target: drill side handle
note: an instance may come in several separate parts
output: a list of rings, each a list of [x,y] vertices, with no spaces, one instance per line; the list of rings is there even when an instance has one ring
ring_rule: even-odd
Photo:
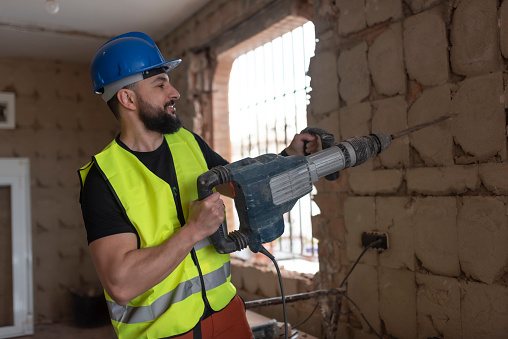
[[[226,218],[219,227],[216,232],[209,237],[217,251],[219,253],[223,254],[235,252],[247,247],[248,243],[248,238],[239,231],[234,231],[228,234]],[[213,188],[219,185],[231,182],[231,179],[228,170],[222,166],[218,166],[200,175],[197,180],[198,199],[202,200],[209,196],[213,193]]]

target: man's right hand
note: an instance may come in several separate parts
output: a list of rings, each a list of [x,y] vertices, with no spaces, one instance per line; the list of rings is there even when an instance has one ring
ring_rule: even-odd
[[[189,202],[189,216],[187,222],[186,227],[190,226],[195,228],[196,232],[202,236],[201,239],[211,235],[217,230],[224,219],[225,214],[225,206],[220,194],[221,193],[215,192],[201,201],[197,200]]]

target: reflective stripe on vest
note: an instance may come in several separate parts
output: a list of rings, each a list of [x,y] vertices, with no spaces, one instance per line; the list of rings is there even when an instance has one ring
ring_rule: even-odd
[[[107,301],[108,307],[110,311],[110,316],[114,321],[131,324],[152,321],[162,315],[168,309],[169,305],[179,302],[196,293],[201,293],[200,280],[199,276],[188,281],[182,282],[173,290],[165,294],[150,304],[152,305],[135,307],[131,306],[121,306],[112,301]],[[227,282],[224,276],[221,272],[214,271],[203,276],[208,290],[219,286]],[[230,262],[226,262],[220,270],[225,272],[228,277],[231,272]]]

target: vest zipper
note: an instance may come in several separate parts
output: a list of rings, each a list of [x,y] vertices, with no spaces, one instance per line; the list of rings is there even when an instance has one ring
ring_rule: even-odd
[[[171,183],[171,191],[172,191],[177,211],[178,219],[182,227],[184,227],[186,221],[183,212],[182,204],[178,193],[179,191],[178,183],[176,173],[175,167],[173,162],[171,162],[171,169],[172,173],[171,178],[174,178]],[[207,298],[205,285],[203,276],[195,250],[193,246],[190,253],[193,261],[198,270],[201,286],[202,297],[205,307],[203,318],[205,318],[214,312],[211,307]],[[172,161],[172,154],[171,159]]]

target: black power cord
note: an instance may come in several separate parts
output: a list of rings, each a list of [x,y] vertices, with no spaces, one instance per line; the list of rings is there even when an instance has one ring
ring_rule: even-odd
[[[281,291],[282,300],[283,306],[284,319],[285,331],[285,339],[288,339],[288,327],[286,305],[285,299],[285,295],[283,287],[282,279],[279,267],[273,255],[265,248],[261,246],[260,252],[269,258],[275,265],[279,280]],[[342,287],[360,260],[367,250],[377,245],[381,244],[382,240],[383,239],[379,239],[366,246],[353,265],[341,283],[339,287],[340,288]],[[374,329],[368,321],[358,306],[346,294],[342,294],[347,300],[353,304],[372,331],[378,338],[382,338]],[[296,328],[304,323],[309,320],[319,306],[319,302],[318,302],[308,317],[305,320],[292,327]]]
[[[367,246],[366,247],[359,256],[341,283],[339,287],[340,288],[342,287],[362,257],[366,252],[369,249],[378,245],[382,243],[382,239],[378,239]],[[362,317],[370,328],[378,338],[382,338],[373,328],[364,315],[360,309],[353,300],[346,295],[347,294],[342,294],[346,299],[352,303],[359,312]],[[307,318],[296,325],[292,326],[292,328],[296,328],[300,326],[309,320],[315,312],[319,305],[319,301],[307,317]]]
[[[383,239],[379,239],[375,241],[366,246],[365,248],[356,260],[352,267],[351,267],[349,271],[339,286],[340,289],[344,284],[360,260],[362,256],[366,253],[367,250],[377,245],[381,244],[382,240]]]
[[[279,280],[281,292],[282,301],[283,305],[284,323],[285,329],[285,339],[288,339],[289,332],[288,329],[287,315],[285,298],[285,294],[284,292],[282,279],[279,267],[274,257],[265,247],[261,246],[260,252],[269,258],[274,264],[275,265]]]

